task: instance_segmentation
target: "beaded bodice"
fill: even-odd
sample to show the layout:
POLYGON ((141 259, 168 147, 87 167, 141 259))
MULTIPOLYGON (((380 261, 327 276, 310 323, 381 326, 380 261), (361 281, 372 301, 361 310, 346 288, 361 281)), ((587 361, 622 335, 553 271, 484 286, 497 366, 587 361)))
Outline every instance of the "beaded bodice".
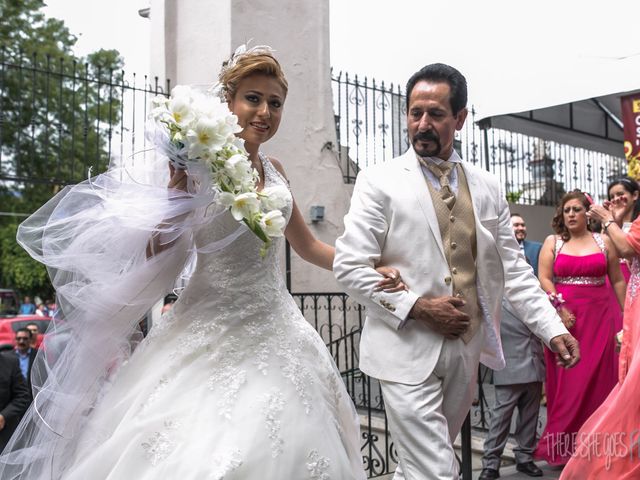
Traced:
POLYGON ((554 280, 554 284, 584 285, 592 285, 596 286, 605 284, 605 280, 607 272, 607 261, 605 244, 600 234, 594 233, 593 236, 601 251, 596 253, 582 256, 577 256, 565 254, 561 252, 564 242, 558 238, 556 242, 556 256, 553 268, 554 280))

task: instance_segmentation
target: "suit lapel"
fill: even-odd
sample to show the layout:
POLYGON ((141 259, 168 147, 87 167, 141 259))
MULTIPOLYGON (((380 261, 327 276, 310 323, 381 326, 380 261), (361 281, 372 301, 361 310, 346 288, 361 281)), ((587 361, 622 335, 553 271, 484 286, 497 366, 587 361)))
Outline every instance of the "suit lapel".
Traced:
POLYGON ((479 184, 477 178, 469 171, 468 166, 465 161, 461 161, 461 166, 464 172, 467 183, 469 190, 474 213, 475 218, 476 222, 476 227, 480 225, 478 208, 477 203, 478 193, 479 184))
POLYGON ((415 195, 422 212, 425 218, 436 243, 443 257, 445 256, 441 235, 435 210, 429 192, 427 184, 419 163, 411 147, 405 155, 404 162, 404 172, 408 178, 408 182, 415 195))

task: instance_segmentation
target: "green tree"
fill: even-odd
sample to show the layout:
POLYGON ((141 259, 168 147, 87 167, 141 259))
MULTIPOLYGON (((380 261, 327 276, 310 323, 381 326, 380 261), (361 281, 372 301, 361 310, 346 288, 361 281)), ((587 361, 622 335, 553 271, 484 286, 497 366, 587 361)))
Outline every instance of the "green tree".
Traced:
MULTIPOLYGON (((121 101, 118 94, 122 81, 122 58, 116 50, 100 50, 81 58, 72 52, 76 39, 60 19, 46 18, 42 11, 43 0, 0 0, 0 63, 0 116, 0 211, 12 213, 31 213, 55 194, 65 184, 78 182, 86 178, 89 166, 95 174, 104 170, 108 163, 113 126, 120 121, 121 101)), ((43 269, 37 262, 30 260, 15 242, 15 231, 21 218, 0 214, 0 286, 14 286, 26 293, 47 295, 51 289, 43 269)))

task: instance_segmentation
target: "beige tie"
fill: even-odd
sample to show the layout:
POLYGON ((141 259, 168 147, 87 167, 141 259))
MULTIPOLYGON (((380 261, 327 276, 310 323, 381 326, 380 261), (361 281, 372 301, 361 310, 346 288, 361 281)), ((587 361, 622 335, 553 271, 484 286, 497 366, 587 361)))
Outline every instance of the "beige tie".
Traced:
POLYGON ((455 164, 448 161, 444 161, 438 165, 432 162, 428 162, 420 158, 420 163, 430 170, 438 178, 440 185, 440 195, 446 206, 451 210, 455 203, 456 199, 451 189, 449 181, 449 176, 452 169, 454 168, 455 164))

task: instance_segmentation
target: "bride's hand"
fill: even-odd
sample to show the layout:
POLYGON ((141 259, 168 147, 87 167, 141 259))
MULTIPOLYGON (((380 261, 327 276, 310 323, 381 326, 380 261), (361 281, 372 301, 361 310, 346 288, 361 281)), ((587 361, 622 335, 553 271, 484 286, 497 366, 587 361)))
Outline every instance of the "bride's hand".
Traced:
POLYGON ((187 178, 188 178, 186 170, 177 169, 171 164, 169 164, 170 174, 170 179, 168 184, 168 188, 178 190, 187 191, 187 178))
POLYGON ((376 284, 375 291, 382 291, 391 292, 389 293, 407 290, 406 286, 403 282, 399 270, 392 267, 380 266, 376 267, 376 271, 385 277, 376 284))

